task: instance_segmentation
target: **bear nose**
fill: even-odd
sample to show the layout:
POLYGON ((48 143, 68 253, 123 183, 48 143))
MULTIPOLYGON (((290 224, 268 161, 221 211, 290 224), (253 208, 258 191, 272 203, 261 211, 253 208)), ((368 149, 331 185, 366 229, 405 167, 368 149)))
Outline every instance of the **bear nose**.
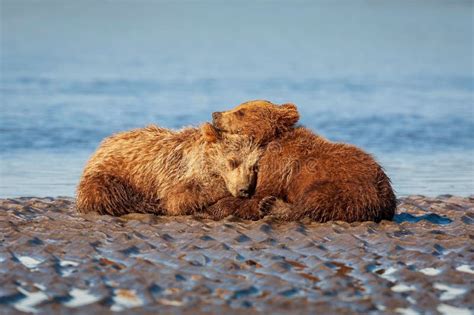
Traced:
POLYGON ((212 115, 213 120, 216 120, 220 118, 222 114, 221 112, 213 112, 212 115))
POLYGON ((239 196, 244 198, 248 198, 250 196, 250 192, 249 189, 245 188, 241 189, 239 191, 239 196))

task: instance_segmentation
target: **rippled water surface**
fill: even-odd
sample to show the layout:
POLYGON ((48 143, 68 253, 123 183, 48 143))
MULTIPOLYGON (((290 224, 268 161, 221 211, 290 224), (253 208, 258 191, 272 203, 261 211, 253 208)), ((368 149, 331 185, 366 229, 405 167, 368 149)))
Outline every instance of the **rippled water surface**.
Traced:
POLYGON ((278 103, 290 101, 297 104, 302 115, 302 123, 332 140, 353 143, 374 154, 387 170, 399 195, 416 194, 436 195, 446 193, 468 195, 474 193, 474 105, 472 1, 424 1, 398 2, 344 1, 332 2, 222 3, 205 1, 176 4, 157 1, 129 2, 51 2, 1 1, 1 31, 0 196, 71 196, 85 162, 102 138, 114 132, 153 123, 172 128, 208 121, 212 111, 226 109, 246 100, 262 98, 278 103))

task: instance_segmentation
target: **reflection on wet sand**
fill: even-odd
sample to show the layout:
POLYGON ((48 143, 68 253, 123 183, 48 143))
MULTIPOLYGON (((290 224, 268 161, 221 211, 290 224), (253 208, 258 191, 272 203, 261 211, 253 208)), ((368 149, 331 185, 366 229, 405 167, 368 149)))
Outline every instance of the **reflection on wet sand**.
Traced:
POLYGON ((130 310, 148 312, 198 313, 209 312, 280 312, 293 311, 327 313, 359 313, 384 312, 404 314, 422 314, 432 312, 444 314, 470 314, 473 309, 474 256, 472 242, 474 211, 474 198, 443 196, 432 198, 412 196, 399 200, 398 213, 394 221, 377 224, 372 222, 355 223, 335 222, 321 224, 307 221, 279 223, 269 218, 258 221, 244 221, 231 217, 219 222, 186 217, 159 217, 141 214, 133 214, 121 217, 79 215, 75 212, 73 200, 65 198, 24 198, 0 200, 0 226, 4 243, 0 250, 1 278, 0 307, 7 312, 21 311, 51 314, 64 312, 68 309, 80 314, 130 310))

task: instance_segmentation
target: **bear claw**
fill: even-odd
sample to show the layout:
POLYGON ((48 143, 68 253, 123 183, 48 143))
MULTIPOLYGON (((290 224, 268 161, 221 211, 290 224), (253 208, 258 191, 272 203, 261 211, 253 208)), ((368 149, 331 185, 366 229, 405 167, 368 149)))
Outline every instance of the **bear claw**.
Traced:
POLYGON ((265 214, 266 214, 270 213, 272 209, 275 205, 277 200, 277 198, 273 196, 266 196, 268 197, 264 197, 259 203, 259 211, 265 214))

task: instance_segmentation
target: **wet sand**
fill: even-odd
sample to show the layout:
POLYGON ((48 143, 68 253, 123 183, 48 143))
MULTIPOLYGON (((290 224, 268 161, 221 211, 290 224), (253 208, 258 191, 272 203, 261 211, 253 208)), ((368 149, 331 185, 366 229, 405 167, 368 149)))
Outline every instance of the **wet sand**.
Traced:
POLYGON ((257 222, 239 220, 231 217, 219 222, 186 217, 157 217, 149 215, 129 215, 121 218, 106 216, 80 215, 75 212, 72 198, 24 198, 0 200, 0 314, 13 314, 21 312, 86 314, 125 311, 142 314, 155 312, 185 314, 210 313, 251 313, 281 314, 326 313, 349 314, 356 312, 367 314, 470 314, 474 309, 474 197, 465 198, 445 195, 434 198, 412 196, 400 199, 397 216, 393 222, 348 224, 343 222, 320 223, 308 222, 277 223, 269 217, 257 222))

